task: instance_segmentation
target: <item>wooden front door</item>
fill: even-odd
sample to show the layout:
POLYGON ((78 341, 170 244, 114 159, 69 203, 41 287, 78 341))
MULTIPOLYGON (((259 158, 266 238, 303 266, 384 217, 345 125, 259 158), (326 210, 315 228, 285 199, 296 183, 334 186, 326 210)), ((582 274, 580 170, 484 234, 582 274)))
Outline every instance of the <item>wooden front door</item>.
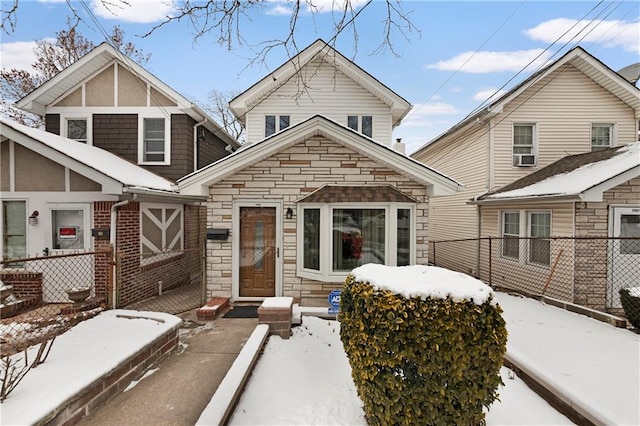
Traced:
POLYGON ((270 297, 275 296, 276 258, 276 207, 240 207, 240 225, 239 282, 239 297, 270 297))

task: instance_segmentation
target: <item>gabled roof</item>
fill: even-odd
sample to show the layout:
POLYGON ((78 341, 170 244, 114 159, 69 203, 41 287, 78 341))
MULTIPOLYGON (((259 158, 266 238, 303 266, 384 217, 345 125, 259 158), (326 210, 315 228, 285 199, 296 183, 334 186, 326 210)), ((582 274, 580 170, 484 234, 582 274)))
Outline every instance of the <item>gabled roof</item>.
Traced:
POLYGON ((640 175, 640 142, 632 144, 604 150, 575 155, 567 156, 529 175, 515 181, 503 187, 479 196, 472 200, 470 204, 482 204, 492 202, 533 202, 563 200, 588 201, 601 202, 603 192, 640 175))
POLYGON ((477 122, 501 113, 507 105, 532 86, 566 64, 570 64, 576 68, 636 111, 636 118, 640 118, 640 90, 628 81, 578 45, 557 60, 534 74, 487 106, 470 115, 436 138, 428 142, 412 154, 413 157, 437 144, 450 139, 450 137, 466 129, 477 122))
POLYGON ((463 188, 460 183, 418 161, 404 155, 330 119, 321 115, 316 115, 295 125, 253 144, 245 145, 239 150, 224 158, 178 180, 179 189, 181 194, 190 195, 209 195, 209 186, 281 151, 315 136, 320 136, 339 143, 352 150, 360 153, 410 179, 430 187, 430 195, 450 195, 463 188))
POLYGON ((320 58, 335 67, 358 84, 391 107, 393 126, 397 125, 412 108, 411 104, 356 64, 337 51, 320 38, 265 77, 260 80, 244 92, 232 99, 229 104, 231 109, 240 121, 244 122, 246 113, 251 110, 254 105, 286 83, 297 74, 299 70, 316 58, 320 58))
POLYGON ((102 185, 102 192, 108 194, 119 195, 126 192, 162 197, 176 198, 180 196, 172 182, 109 152, 99 148, 59 136, 55 134, 25 126, 16 122, 0 118, 0 133, 3 140, 7 138, 102 185))
POLYGON ((41 116, 45 114, 45 108, 59 99, 75 88, 81 83, 114 61, 127 68, 135 75, 143 79, 165 95, 177 102, 178 108, 198 122, 205 120, 208 121, 203 125, 213 132, 225 142, 235 147, 240 144, 199 107, 160 80, 137 63, 104 41, 98 46, 14 104, 19 108, 41 116))

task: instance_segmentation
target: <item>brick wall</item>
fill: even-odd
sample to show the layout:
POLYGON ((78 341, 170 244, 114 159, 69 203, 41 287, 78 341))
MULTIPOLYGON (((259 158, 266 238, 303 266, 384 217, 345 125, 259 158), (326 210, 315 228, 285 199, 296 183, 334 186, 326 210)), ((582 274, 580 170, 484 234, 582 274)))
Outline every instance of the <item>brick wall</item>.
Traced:
POLYGON ((0 273, 0 278, 5 284, 13 287, 12 291, 14 296, 18 299, 23 300, 29 305, 41 304, 43 300, 43 287, 42 289, 43 274, 39 272, 26 272, 22 273, 6 272, 0 273))
MULTIPOLYGON (((232 208, 234 200, 263 200, 283 201, 284 211, 289 207, 296 211, 295 201, 326 184, 350 184, 354 185, 377 184, 389 184, 419 201, 416 210, 416 257, 418 262, 426 263, 428 246, 427 240, 428 198, 425 187, 406 178, 388 168, 378 165, 368 158, 337 143, 321 138, 311 138, 241 171, 211 187, 208 204, 207 227, 232 229, 232 208)), ((305 299, 325 298, 330 291, 343 283, 325 283, 296 276, 297 242, 296 218, 289 220, 284 220, 283 231, 283 285, 284 295, 305 299)), ((232 272, 231 268, 232 246, 232 236, 226 241, 208 241, 206 273, 208 296, 230 296, 232 292, 232 272)))
MULTIPOLYGON (((602 240, 590 242, 576 243, 575 254, 575 290, 574 303, 600 310, 605 310, 608 279, 608 243, 602 240)), ((611 210, 610 205, 618 206, 623 205, 640 205, 640 176, 603 193, 603 202, 576 203, 575 212, 575 236, 580 237, 608 237, 611 210)))

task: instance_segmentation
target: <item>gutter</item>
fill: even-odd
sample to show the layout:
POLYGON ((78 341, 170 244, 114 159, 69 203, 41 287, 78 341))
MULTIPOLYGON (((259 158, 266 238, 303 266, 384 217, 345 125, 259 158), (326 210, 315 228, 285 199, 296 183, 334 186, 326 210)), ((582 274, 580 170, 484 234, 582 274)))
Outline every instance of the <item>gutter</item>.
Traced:
POLYGON ((486 205, 524 203, 543 203, 566 202, 579 202, 584 200, 578 195, 559 195, 557 196, 545 196, 533 197, 511 198, 495 198, 479 200, 475 198, 467 201, 466 204, 471 205, 486 205))
POLYGON ((176 193, 162 191, 158 191, 148 190, 142 188, 126 187, 121 192, 126 193, 136 196, 146 197, 164 200, 181 201, 186 203, 207 201, 207 196, 193 195, 184 195, 176 192, 176 193))
POLYGON ((117 210, 118 208, 128 204, 133 201, 137 198, 137 194, 133 194, 131 198, 126 200, 121 201, 114 204, 111 208, 110 235, 110 245, 112 249, 113 254, 112 265, 112 308, 116 309, 117 279, 117 263, 115 258, 116 254, 117 242, 116 236, 117 226, 117 210))

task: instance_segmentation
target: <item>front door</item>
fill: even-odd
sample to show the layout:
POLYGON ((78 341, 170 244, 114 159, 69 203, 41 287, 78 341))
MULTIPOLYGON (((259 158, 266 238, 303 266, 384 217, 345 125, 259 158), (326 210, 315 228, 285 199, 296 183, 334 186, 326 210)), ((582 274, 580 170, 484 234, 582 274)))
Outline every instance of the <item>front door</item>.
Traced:
POLYGON ((239 297, 270 297, 275 296, 276 270, 276 259, 277 255, 276 240, 276 207, 240 207, 239 258, 239 297))
POLYGON ((608 307, 615 308, 621 307, 620 301, 619 290, 623 288, 635 287, 640 285, 640 207, 614 207, 613 212, 612 235, 613 239, 610 245, 610 272, 608 302, 608 307), (624 238, 635 238, 633 239, 622 239, 624 238))

